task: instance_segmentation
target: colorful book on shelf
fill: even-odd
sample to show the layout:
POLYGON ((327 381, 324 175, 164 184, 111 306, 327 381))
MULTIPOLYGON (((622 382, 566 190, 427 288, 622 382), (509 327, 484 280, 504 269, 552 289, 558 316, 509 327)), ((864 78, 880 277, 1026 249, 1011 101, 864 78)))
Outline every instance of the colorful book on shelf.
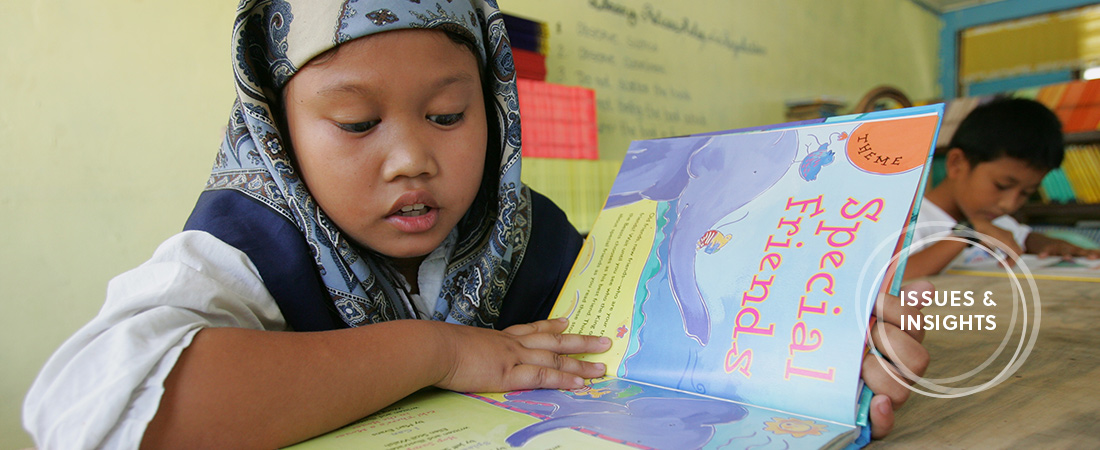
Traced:
POLYGON ((542 81, 546 80, 547 69, 544 55, 532 51, 520 49, 513 49, 513 56, 517 77, 523 79, 528 79, 542 81))
POLYGON ((1043 104, 1053 111, 1056 111, 1062 99, 1064 93, 1067 87, 1066 83, 1060 83, 1056 84, 1046 85, 1040 88, 1035 98, 1035 100, 1043 104))
POLYGON ((1090 193, 1086 203, 1096 203, 1100 202, 1100 173, 1100 148, 1095 144, 1075 146, 1077 156, 1077 162, 1080 166, 1078 170, 1078 176, 1082 178, 1090 193))
POLYGON ((1071 116, 1071 126, 1068 128, 1064 128, 1066 132, 1083 132, 1096 130, 1100 124, 1100 79, 1087 81, 1077 108, 1071 116))
POLYGON ((1079 201, 1083 203, 1100 203, 1100 148, 1096 145, 1073 145, 1067 147, 1062 167, 1067 179, 1079 201))
POLYGON ((1062 124, 1064 131, 1069 131, 1071 124, 1071 117, 1081 101, 1082 96, 1086 86, 1086 81, 1075 81, 1061 84, 1064 86, 1062 95, 1057 104, 1052 110, 1058 117, 1062 124))
POLYGON ((548 49, 549 30, 544 22, 525 18, 509 14, 503 14, 503 18, 509 39, 510 45, 513 49, 520 49, 545 55, 548 49))
POLYGON ((816 98, 787 101, 785 104, 786 108, 786 117, 788 121, 796 121, 812 119, 825 118, 839 115, 841 110, 845 106, 845 102, 839 99, 830 97, 816 97, 816 98))
POLYGON ((545 23, 508 14, 504 14, 503 16, 509 40, 509 44, 512 49, 514 64, 517 77, 522 78, 542 81, 546 79, 546 58, 548 47, 549 32, 545 23))
POLYGON ((1082 164, 1079 160, 1078 150, 1079 146, 1069 146, 1066 149, 1061 167, 1078 200, 1084 203, 1090 202, 1092 194, 1090 189, 1088 188, 1086 180, 1079 174, 1082 168, 1082 164))
POLYGON ((1087 176, 1091 179, 1094 184, 1096 194, 1094 203, 1100 203, 1100 145, 1096 144, 1093 144, 1086 147, 1087 148, 1086 155, 1088 159, 1088 169, 1087 176))
POLYGON ((923 190, 943 106, 937 105, 838 117, 798 125, 632 142, 612 189, 550 316, 570 318, 570 332, 608 336, 614 344, 608 352, 577 357, 607 363, 610 375, 574 391, 538 390, 491 394, 464 394, 435 390, 423 391, 355 424, 301 444, 301 448, 680 448, 843 448, 855 440, 866 420, 867 393, 859 379, 872 304, 882 291, 898 292, 905 252, 894 254, 908 242, 923 190))
POLYGON ((587 88, 561 85, 526 79, 517 79, 519 107, 523 117, 523 126, 521 132, 523 156, 528 157, 586 159, 598 159, 598 138, 597 131, 595 91, 587 88))
POLYGON ((1083 80, 1064 83, 1065 88, 1057 106, 1054 111, 1062 122, 1064 132, 1071 133, 1096 130, 1100 119, 1100 80, 1083 80))
POLYGON ((1036 86, 1032 87, 1018 89, 1009 93, 1011 97, 1018 98, 1023 98, 1027 99, 1036 100, 1038 96, 1040 91, 1040 87, 1036 86))
POLYGON ((1048 172, 1041 182, 1039 190, 1044 202, 1047 203, 1071 203, 1076 201, 1076 196, 1067 178, 1063 169, 1059 167, 1048 172))

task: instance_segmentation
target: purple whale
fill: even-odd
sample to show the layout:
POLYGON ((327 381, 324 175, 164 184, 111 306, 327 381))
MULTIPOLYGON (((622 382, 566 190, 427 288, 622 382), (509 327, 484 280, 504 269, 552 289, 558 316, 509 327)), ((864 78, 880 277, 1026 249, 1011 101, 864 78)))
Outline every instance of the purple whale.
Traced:
POLYGON ((670 289, 682 316, 685 333, 705 346, 710 338, 710 318, 696 283, 695 266, 696 245, 700 237, 723 219, 774 185, 793 165, 798 154, 798 139, 796 133, 788 130, 727 136, 701 136, 690 138, 648 141, 631 145, 604 208, 610 208, 630 204, 642 199, 657 201, 675 201, 677 218, 668 236, 670 246, 668 264, 670 289))

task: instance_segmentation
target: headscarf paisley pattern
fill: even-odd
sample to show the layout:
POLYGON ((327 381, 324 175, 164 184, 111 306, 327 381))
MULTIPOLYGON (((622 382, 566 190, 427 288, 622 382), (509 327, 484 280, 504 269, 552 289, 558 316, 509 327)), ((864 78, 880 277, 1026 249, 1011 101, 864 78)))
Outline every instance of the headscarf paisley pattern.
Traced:
POLYGON ((206 188, 210 190, 231 189, 254 198, 295 224, 304 236, 332 301, 344 322, 353 326, 416 316, 397 291, 402 284, 383 256, 359 248, 343 235, 313 200, 290 158, 289 139, 272 109, 287 81, 313 57, 349 40, 385 31, 410 28, 431 28, 457 33, 474 42, 488 82, 487 107, 491 130, 500 130, 500 136, 490 136, 490 152, 499 152, 499 174, 491 174, 487 164, 485 178, 499 181, 499 185, 484 189, 459 225, 458 242, 445 274, 441 298, 434 319, 476 326, 491 326, 499 314, 502 299, 524 253, 530 233, 530 199, 520 180, 520 127, 512 56, 501 15, 493 0, 242 0, 234 25, 232 52, 237 95, 228 128, 206 188))

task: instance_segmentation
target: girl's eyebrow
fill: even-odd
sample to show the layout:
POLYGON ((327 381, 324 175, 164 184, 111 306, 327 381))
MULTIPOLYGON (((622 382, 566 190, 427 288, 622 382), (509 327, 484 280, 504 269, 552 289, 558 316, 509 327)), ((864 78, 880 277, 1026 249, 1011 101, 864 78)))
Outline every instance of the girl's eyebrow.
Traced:
MULTIPOLYGON (((322 96, 328 96, 336 94, 352 94, 362 96, 369 96, 373 94, 376 89, 372 87, 369 83, 345 82, 341 80, 322 87, 317 91, 317 95, 322 96)), ((438 79, 426 86, 426 90, 434 92, 442 90, 452 85, 474 82, 479 83, 477 79, 467 72, 454 72, 438 79)))
POLYGON ((339 94, 352 94, 362 96, 367 96, 371 94, 372 89, 366 86, 356 83, 351 83, 335 82, 317 90, 317 96, 329 96, 339 94))

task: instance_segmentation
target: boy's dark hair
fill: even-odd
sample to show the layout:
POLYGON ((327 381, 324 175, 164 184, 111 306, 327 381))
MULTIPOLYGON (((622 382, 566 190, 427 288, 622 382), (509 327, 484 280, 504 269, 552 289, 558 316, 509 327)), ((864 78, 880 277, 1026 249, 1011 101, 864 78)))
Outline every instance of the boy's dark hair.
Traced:
POLYGON ((1060 166, 1064 155, 1064 144, 1061 124, 1057 116, 1044 105, 1034 100, 1019 98, 999 98, 976 108, 962 121, 950 142, 950 147, 961 149, 971 166, 1005 156, 1018 159, 1037 169, 1050 170, 1060 166))

